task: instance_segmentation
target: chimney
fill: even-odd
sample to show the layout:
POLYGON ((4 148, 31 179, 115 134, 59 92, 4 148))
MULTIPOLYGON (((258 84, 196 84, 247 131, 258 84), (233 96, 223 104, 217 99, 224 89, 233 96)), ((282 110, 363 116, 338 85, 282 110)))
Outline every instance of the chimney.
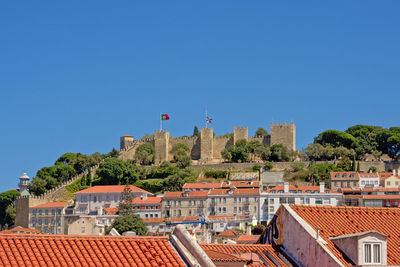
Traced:
POLYGON ((246 228, 246 235, 251 235, 251 229, 250 225, 247 225, 246 228))
POLYGON ((289 193, 289 182, 284 182, 284 193, 289 193))
POLYGON ((147 200, 147 193, 144 193, 142 197, 143 200, 147 200))
POLYGON ((396 171, 397 170, 393 169, 393 176, 396 176, 396 171))
POLYGON ((320 193, 325 193, 325 183, 324 182, 320 182, 320 193))

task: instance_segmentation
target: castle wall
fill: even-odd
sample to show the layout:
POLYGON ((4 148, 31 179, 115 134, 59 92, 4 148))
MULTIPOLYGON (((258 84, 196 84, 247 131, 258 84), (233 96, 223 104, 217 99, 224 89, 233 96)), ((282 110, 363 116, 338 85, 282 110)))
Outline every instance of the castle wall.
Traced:
POLYGON ((211 161, 213 157, 213 138, 214 140, 213 133, 213 128, 201 128, 201 132, 200 151, 200 160, 204 162, 211 161))
POLYGON ((222 159, 221 152, 228 147, 233 145, 233 138, 223 137, 215 137, 213 140, 213 159, 222 159))
POLYGON ((270 136, 255 136, 251 137, 248 137, 248 142, 254 141, 258 141, 263 144, 270 145, 270 136))
MULTIPOLYGON (((200 141, 198 137, 197 136, 193 136, 191 137, 181 137, 177 138, 171 137, 169 139, 169 150, 171 150, 174 144, 179 143, 183 143, 188 145, 190 150, 190 155, 193 160, 197 160, 200 159, 200 141)), ((173 159, 173 155, 168 150, 168 160, 172 160, 173 159)))
POLYGON ((156 130, 155 133, 154 138, 155 136, 154 142, 155 152, 156 150, 155 159, 155 163, 158 164, 164 161, 170 160, 169 159, 169 149, 170 151, 169 142, 169 131, 165 130, 160 130, 162 131, 156 130))
POLYGON ((129 143, 129 146, 125 147, 126 148, 120 150, 118 157, 119 159, 126 160, 133 160, 135 157, 136 150, 140 144, 149 143, 153 145, 154 147, 155 143, 154 139, 146 139, 144 140, 140 140, 129 143))
POLYGON ((125 135, 120 137, 120 150, 122 150, 132 145, 134 141, 134 140, 133 136, 127 135, 125 135))
POLYGON ((243 139, 247 141, 248 139, 248 127, 236 127, 235 125, 234 130, 234 137, 233 144, 236 144, 237 141, 243 139))
POLYGON ((294 151, 296 150, 295 143, 295 127, 294 123, 282 123, 284 124, 278 123, 280 124, 271 124, 271 145, 280 144, 284 145, 285 146, 289 149, 294 151))

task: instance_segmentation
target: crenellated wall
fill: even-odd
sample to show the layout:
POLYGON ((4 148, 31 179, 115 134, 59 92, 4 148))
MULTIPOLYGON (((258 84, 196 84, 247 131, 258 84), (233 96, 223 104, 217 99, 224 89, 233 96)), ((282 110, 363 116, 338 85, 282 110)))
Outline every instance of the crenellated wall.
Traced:
POLYGON ((295 141, 295 124, 293 123, 281 123, 277 124, 271 123, 271 139, 270 144, 273 145, 278 144, 282 144, 291 150, 294 151, 296 150, 295 141))
MULTIPOLYGON (((192 159, 195 160, 201 159, 200 158, 200 138, 199 138, 196 136, 193 136, 189 137, 180 137, 176 138, 172 137, 169 138, 169 149, 170 151, 175 143, 183 143, 188 145, 191 152, 190 154, 192 159)), ((172 160, 173 159, 173 155, 169 151, 168 160, 172 160)))
POLYGON ((222 159, 221 152, 225 149, 231 146, 233 146, 233 138, 225 137, 214 137, 213 144, 213 159, 222 159))
POLYGON ((236 127, 235 125, 234 130, 234 138, 233 142, 235 145, 237 141, 240 140, 248 140, 248 127, 236 127))
POLYGON ((202 162, 212 161, 213 157, 213 147, 214 135, 213 128, 201 128, 201 132, 200 151, 200 158, 202 162))
POLYGON ((169 131, 165 130, 156 130, 154 136, 154 145, 156 153, 155 160, 156 165, 161 163, 161 162, 169 160, 169 148, 170 150, 169 141, 169 131))

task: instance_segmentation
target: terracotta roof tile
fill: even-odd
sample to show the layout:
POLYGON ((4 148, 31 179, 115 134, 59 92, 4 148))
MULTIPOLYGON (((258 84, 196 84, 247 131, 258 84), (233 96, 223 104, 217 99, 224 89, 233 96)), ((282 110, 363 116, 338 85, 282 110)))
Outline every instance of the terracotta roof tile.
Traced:
POLYGON ((30 207, 33 208, 52 208, 63 207, 67 205, 67 202, 48 202, 50 203, 41 204, 36 206, 30 207))
POLYGON ((341 235, 351 234, 373 230, 381 233, 387 236, 387 255, 388 265, 400 265, 400 209, 396 208, 383 208, 361 207, 339 207, 294 205, 289 206, 314 229, 320 227, 320 235, 327 243, 327 248, 346 266, 351 266, 351 263, 347 261, 345 256, 337 249, 329 238, 341 235))
POLYGON ((207 197, 208 195, 208 191, 192 191, 194 192, 189 192, 188 195, 188 197, 207 197))
MULTIPOLYGON (((203 250, 208 251, 212 251, 219 252, 232 255, 237 257, 246 259, 249 256, 255 256, 254 259, 258 258, 262 258, 262 259, 266 264, 261 262, 255 263, 254 261, 252 265, 246 265, 248 266, 290 266, 283 261, 277 254, 281 254, 289 263, 289 261, 279 249, 278 247, 274 247, 270 245, 250 244, 199 244, 203 250), (280 264, 277 265, 266 256, 267 254, 280 264)), ((228 258, 225 259, 228 261, 228 258)))
POLYGON ((240 234, 230 229, 229 229, 227 230, 226 230, 218 234, 218 236, 223 237, 236 237, 240 234))
POLYGON ((182 193, 183 192, 166 192, 163 197, 166 198, 172 198, 181 197, 182 193))
POLYGON ((104 215, 116 215, 118 211, 118 208, 104 208, 103 211, 104 211, 104 215))
POLYGON ((224 182, 222 185, 223 188, 229 188, 233 186, 234 186, 237 188, 259 188, 260 186, 260 182, 258 181, 230 181, 228 182, 224 182))
POLYGON ((58 266, 62 267, 81 266, 186 266, 174 249, 169 243, 167 237, 110 237, 88 236, 32 235, 0 235, 0 261, 2 266, 58 266))
POLYGON ((143 199, 143 197, 136 197, 135 199, 134 197, 133 204, 156 204, 161 203, 162 199, 161 197, 147 197, 147 199, 143 199))
POLYGON ((204 250, 208 257, 214 262, 240 262, 247 263, 247 260, 243 259, 233 255, 217 251, 211 250, 204 250))
POLYGON ((255 244, 258 240, 260 237, 260 235, 240 235, 236 241, 238 243, 242 243, 255 244))
POLYGON ((143 218, 142 220, 146 223, 161 223, 165 222, 165 218, 143 218))
POLYGON ((183 187, 183 189, 206 189, 219 188, 223 185, 222 184, 221 182, 217 183, 185 183, 183 187))
MULTIPOLYGON (((125 188, 125 185, 101 185, 97 186, 94 186, 77 192, 74 194, 87 193, 100 193, 119 192, 123 192, 125 188)), ((151 193, 144 190, 140 188, 133 185, 130 185, 132 192, 144 192, 150 195, 152 195, 151 193)))
MULTIPOLYGON (((289 191, 302 191, 303 195, 305 193, 307 193, 307 191, 315 192, 319 192, 320 188, 320 186, 291 186, 290 184, 289 189, 289 191)), ((271 188, 265 192, 271 193, 271 191, 276 191, 276 192, 280 191, 284 191, 284 186, 282 185, 280 186, 278 186, 271 188)), ((337 192, 325 187, 325 191, 329 191, 330 194, 339 194, 339 192, 337 192)))

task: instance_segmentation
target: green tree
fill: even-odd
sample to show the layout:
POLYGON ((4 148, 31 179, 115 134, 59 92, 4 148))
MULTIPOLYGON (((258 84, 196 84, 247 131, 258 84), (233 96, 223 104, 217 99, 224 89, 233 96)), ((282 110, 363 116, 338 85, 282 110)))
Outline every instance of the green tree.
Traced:
POLYGON ((302 171, 305 167, 305 163, 301 162, 293 162, 291 165, 292 168, 294 172, 302 171))
POLYGON ((254 164, 252 168, 253 171, 257 171, 257 172, 261 170, 261 166, 258 164, 254 164))
POLYGON ((190 149, 188 145, 184 143, 177 143, 173 145, 171 151, 170 151, 174 158, 174 160, 179 168, 185 168, 191 165, 191 158, 189 154, 190 153, 190 149))
POLYGON ((260 127, 256 130, 255 135, 258 136, 269 136, 269 134, 267 130, 261 127, 260 127))
POLYGON ((335 148, 336 147, 343 146, 347 148, 353 148, 357 147, 357 142, 356 138, 349 134, 348 133, 335 130, 328 130, 321 133, 316 137, 314 139, 314 143, 318 143, 324 146, 329 145, 330 145, 335 148))
POLYGON ((271 154, 270 159, 273 161, 279 161, 277 162, 284 161, 289 161, 290 159, 290 153, 289 149, 281 144, 276 144, 272 146, 271 147, 271 154))
POLYGON ((369 172, 376 173, 377 172, 377 168, 375 166, 371 166, 368 171, 369 172))
POLYGON ((264 162, 264 169, 268 171, 272 169, 273 167, 273 163, 269 161, 265 161, 267 162, 264 162))
POLYGON ((154 139, 154 135, 150 134, 145 134, 141 139, 141 140, 145 140, 150 139, 150 140, 154 139))
POLYGON ((131 163, 115 158, 106 158, 100 165, 96 172, 96 177, 92 184, 95 185, 118 185, 127 183, 132 184, 136 182, 139 178, 135 168, 131 163))
POLYGON ((191 136, 196 136, 200 138, 201 134, 197 126, 194 126, 193 135, 191 136))
POLYGON ((140 144, 137 148, 135 152, 135 159, 142 165, 150 165, 154 163, 155 155, 155 150, 154 146, 150 143, 143 143, 145 144, 140 144))
POLYGON ((304 151, 310 160, 320 160, 325 159, 325 149, 321 144, 317 143, 312 143, 307 146, 304 151))
POLYGON ((107 157, 113 157, 118 158, 119 154, 118 150, 114 148, 112 148, 112 149, 107 155, 107 157))
POLYGON ((20 195, 19 191, 13 190, 9 190, 0 194, 0 225, 4 225, 6 224, 11 225, 14 223, 14 219, 15 217, 13 212, 13 208, 12 204, 16 197, 20 195))
POLYGON ((143 221, 138 215, 134 214, 128 214, 126 215, 122 215, 117 217, 113 222, 106 232, 108 235, 112 228, 116 229, 121 234, 128 231, 132 231, 136 233, 138 235, 147 235, 148 231, 146 224, 143 221))
POLYGON ((271 155, 271 152, 270 147, 266 145, 261 145, 263 146, 259 146, 254 149, 254 154, 259 157, 264 161, 270 160, 269 159, 271 155))
POLYGON ((232 155, 228 149, 224 149, 221 153, 222 158, 226 161, 231 161, 232 159, 232 155))
POLYGON ((351 160, 347 157, 342 157, 344 158, 341 158, 337 165, 337 169, 338 168, 344 171, 351 171, 352 169, 352 164, 351 160))
POLYGON ((360 172, 360 164, 361 163, 357 162, 357 172, 360 172))
POLYGON ((29 189, 30 193, 31 193, 38 196, 43 194, 47 191, 46 187, 47 183, 46 180, 45 180, 41 178, 36 177, 34 178, 33 178, 29 185, 29 189))
POLYGON ((122 201, 119 203, 118 210, 118 214, 123 215, 130 215, 134 214, 134 206, 133 201, 134 199, 134 195, 129 184, 126 184, 126 185, 122 193, 121 194, 122 201))

